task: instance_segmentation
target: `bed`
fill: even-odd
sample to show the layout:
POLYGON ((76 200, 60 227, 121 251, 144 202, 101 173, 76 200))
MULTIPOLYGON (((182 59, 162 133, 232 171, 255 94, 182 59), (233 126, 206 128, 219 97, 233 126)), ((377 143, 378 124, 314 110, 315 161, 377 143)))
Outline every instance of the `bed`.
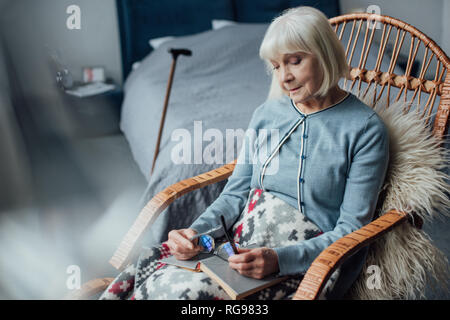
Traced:
MULTIPOLYGON (((179 181, 219 167, 237 158, 244 132, 253 112, 267 97, 271 79, 258 55, 259 46, 270 21, 284 9, 301 5, 313 6, 321 10, 329 17, 340 15, 338 1, 279 1, 226 0, 156 1, 118 0, 117 4, 120 27, 123 69, 125 80, 120 126, 130 146, 133 156, 148 184, 142 199, 142 207, 155 195, 167 187, 179 181), (154 171, 150 174, 171 61, 168 48, 189 48, 193 53, 191 57, 182 56, 178 58, 169 105, 154 171)), ((145 246, 166 241, 168 231, 189 226, 219 195, 225 185, 224 181, 194 191, 176 200, 163 212, 151 227, 144 240, 145 246)), ((375 63, 369 55, 367 64, 375 63)))

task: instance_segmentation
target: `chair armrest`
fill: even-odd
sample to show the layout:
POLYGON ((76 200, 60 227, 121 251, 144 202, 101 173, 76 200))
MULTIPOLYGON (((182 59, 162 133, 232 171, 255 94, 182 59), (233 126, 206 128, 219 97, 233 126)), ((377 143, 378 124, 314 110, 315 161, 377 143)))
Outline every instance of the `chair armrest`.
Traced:
POLYGON ((205 186, 211 184, 227 179, 232 173, 236 164, 235 160, 221 167, 188 179, 183 180, 168 187, 153 197, 141 211, 134 223, 123 239, 118 248, 109 262, 118 270, 122 270, 132 261, 137 247, 145 233, 157 218, 161 212, 169 206, 173 201, 187 193, 205 186))
POLYGON ((98 279, 91 280, 86 283, 82 285, 80 289, 75 290, 67 295, 65 298, 67 300, 85 300, 105 290, 115 278, 100 278, 98 279))
POLYGON ((292 300, 312 300, 317 299, 332 273, 349 257, 362 248, 368 245, 396 226, 407 220, 408 214, 395 210, 391 210, 364 227, 345 236, 339 239, 327 248, 315 259, 306 273, 295 294, 292 300))

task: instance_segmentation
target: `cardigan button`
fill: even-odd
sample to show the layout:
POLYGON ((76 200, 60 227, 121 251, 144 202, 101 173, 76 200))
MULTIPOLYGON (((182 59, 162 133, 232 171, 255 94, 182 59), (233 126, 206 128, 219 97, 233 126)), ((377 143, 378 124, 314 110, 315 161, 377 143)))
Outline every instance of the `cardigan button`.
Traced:
POLYGON ((307 136, 309 135, 305 134, 304 133, 303 138, 307 139, 309 137, 307 136))
POLYGON ((302 155, 301 158, 304 160, 307 158, 306 155, 302 155))
POLYGON ((304 202, 300 202, 300 205, 303 206, 306 204, 304 202))
POLYGON ((300 183, 304 183, 304 179, 302 178, 300 178, 299 181, 300 183))

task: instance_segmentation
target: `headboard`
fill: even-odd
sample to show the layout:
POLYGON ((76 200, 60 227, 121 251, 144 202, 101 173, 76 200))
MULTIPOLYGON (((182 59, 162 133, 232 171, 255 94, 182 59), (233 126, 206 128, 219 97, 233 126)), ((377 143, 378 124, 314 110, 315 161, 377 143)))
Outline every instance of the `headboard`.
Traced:
POLYGON ((339 0, 333 0, 116 0, 118 13, 121 43, 123 76, 125 80, 132 68, 133 63, 140 60, 150 53, 149 39, 166 36, 178 36, 196 33, 211 29, 211 19, 221 19, 252 23, 268 23, 276 16, 285 9, 302 5, 317 7, 330 18, 339 15, 339 0))

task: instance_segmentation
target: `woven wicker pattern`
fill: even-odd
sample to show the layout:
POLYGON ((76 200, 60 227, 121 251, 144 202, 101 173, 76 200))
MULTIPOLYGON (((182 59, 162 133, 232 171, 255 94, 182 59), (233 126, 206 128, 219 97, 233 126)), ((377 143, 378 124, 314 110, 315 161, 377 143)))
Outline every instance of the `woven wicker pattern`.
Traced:
POLYGON ((391 17, 364 13, 357 13, 331 18, 330 22, 344 46, 348 63, 351 67, 348 87, 351 91, 357 85, 358 90, 362 90, 362 82, 367 83, 364 90, 363 95, 367 93, 371 87, 375 87, 374 103, 384 97, 389 105, 394 101, 401 99, 411 104, 405 111, 409 112, 412 106, 419 113, 429 121, 432 115, 433 107, 441 97, 433 127, 433 133, 441 138, 446 130, 450 101, 450 75, 447 71, 450 67, 450 60, 436 43, 414 27, 397 19, 391 17), (368 54, 370 53, 376 56, 376 61, 374 65, 366 65, 368 54), (403 74, 395 74, 393 69, 399 65, 405 70, 403 74), (386 71, 382 69, 382 61, 390 63, 386 71), (354 51, 358 44, 362 44, 361 52, 354 51), (398 88, 395 94, 391 93, 393 87, 398 88))

